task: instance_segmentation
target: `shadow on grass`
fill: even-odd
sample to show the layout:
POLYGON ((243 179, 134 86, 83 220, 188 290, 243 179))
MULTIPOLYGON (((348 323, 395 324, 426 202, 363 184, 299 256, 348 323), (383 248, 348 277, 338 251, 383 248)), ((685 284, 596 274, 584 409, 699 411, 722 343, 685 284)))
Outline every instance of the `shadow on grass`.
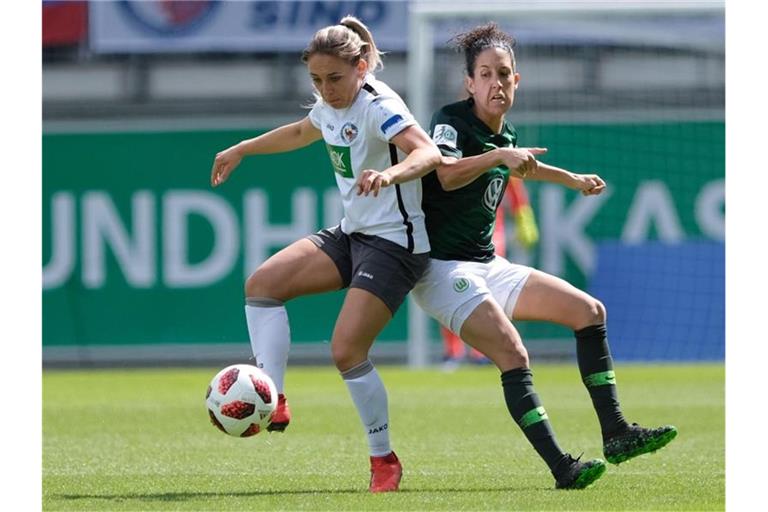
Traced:
POLYGON ((270 490, 231 492, 182 492, 111 494, 61 494, 53 495, 49 497, 67 500, 98 499, 107 500, 132 500, 155 501, 184 501, 192 499, 209 498, 242 497, 252 497, 276 495, 295 495, 332 494, 354 494, 364 492, 359 489, 308 489, 299 491, 293 490, 270 490))
MULTIPOLYGON (((68 500, 98 499, 105 500, 131 500, 154 501, 184 501, 194 499, 234 497, 283 496, 295 496, 329 494, 333 495, 352 494, 368 495, 368 490, 363 488, 337 489, 318 489, 292 490, 264 490, 233 492, 175 492, 153 493, 113 494, 51 494, 48 498, 68 500)), ((527 487, 503 488, 475 487, 456 489, 434 488, 404 488, 399 490, 397 494, 424 493, 438 493, 442 495, 468 493, 503 493, 525 491, 534 491, 549 490, 538 486, 525 486, 527 487)))

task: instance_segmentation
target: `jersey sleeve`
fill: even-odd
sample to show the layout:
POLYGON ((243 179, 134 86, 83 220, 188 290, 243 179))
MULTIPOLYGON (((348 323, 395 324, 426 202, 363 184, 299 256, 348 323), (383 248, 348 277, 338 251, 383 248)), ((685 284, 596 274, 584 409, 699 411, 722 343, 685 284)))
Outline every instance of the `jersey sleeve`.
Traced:
POLYGON ((454 157, 458 159, 462 158, 463 154, 463 147, 466 136, 467 129, 464 122, 455 117, 445 115, 442 111, 438 111, 433 117, 430 129, 430 134, 433 140, 440 150, 443 156, 454 157))
POLYGON ((387 142, 408 127, 416 124, 414 117, 403 103, 394 98, 385 98, 377 99, 372 103, 369 118, 369 127, 372 133, 377 137, 387 142))

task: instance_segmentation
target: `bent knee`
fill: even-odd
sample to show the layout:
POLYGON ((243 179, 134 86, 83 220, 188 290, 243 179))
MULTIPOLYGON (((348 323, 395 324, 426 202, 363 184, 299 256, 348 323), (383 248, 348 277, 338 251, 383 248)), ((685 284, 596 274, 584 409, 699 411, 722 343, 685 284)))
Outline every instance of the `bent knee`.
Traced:
POLYGON ((529 367, 529 358, 527 350, 520 339, 509 339, 504 342, 497 351, 489 356, 501 371, 506 371, 512 369, 524 367, 529 367))
POLYGON ((602 324, 606 322, 606 309, 602 302, 590 296, 587 300, 585 300, 582 314, 582 318, 579 319, 578 324, 574 326, 576 330, 593 325, 602 324))
POLYGON ((368 359, 368 354, 352 348, 348 346, 339 344, 332 344, 331 349, 331 356, 337 369, 341 372, 348 370, 358 365, 368 359))
POLYGON ((262 297, 278 299, 282 300, 284 295, 279 284, 273 273, 266 272, 261 266, 246 279, 244 289, 245 297, 262 297))
POLYGON ((520 340, 514 346, 513 353, 517 367, 529 367, 529 356, 527 350, 520 340))

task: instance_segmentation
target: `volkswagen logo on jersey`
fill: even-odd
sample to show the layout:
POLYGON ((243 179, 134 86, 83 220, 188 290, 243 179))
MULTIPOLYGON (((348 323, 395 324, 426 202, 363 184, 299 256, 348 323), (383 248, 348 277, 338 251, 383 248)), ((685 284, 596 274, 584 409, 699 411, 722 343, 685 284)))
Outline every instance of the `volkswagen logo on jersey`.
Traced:
POLYGON ((496 176, 491 180, 486 189, 483 198, 483 205, 491 212, 495 212, 499 201, 503 191, 504 180, 501 176, 496 176))
POLYGON ((353 140, 357 137, 359 131, 357 127, 351 122, 347 122, 342 126, 341 131, 341 136, 342 140, 348 144, 351 144, 353 140))
POLYGON ((120 0, 119 5, 127 18, 142 30, 160 36, 177 36, 189 34, 211 20, 213 12, 219 7, 220 1, 191 1, 187 0, 171 1, 166 0, 149 2, 145 1, 138 1, 120 0))

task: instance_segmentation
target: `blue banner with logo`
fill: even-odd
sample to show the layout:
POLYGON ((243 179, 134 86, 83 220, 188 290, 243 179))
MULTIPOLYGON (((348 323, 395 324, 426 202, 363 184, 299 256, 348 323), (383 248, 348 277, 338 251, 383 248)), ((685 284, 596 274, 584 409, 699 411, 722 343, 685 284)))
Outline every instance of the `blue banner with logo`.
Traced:
POLYGON ((407 18, 408 2, 404 0, 312 1, 149 1, 114 0, 91 3, 90 22, 90 37, 91 49, 98 53, 187 52, 226 51, 301 51, 319 28, 335 24, 343 17, 349 14, 362 19, 375 35, 378 45, 389 50, 405 50, 407 42, 407 18))
MULTIPOLYGON (((90 3, 89 21, 90 49, 97 53, 235 52, 300 52, 319 28, 336 24, 346 15, 356 16, 370 28, 380 49, 387 51, 403 51, 407 50, 410 0, 291 0, 267 1, 201 0, 189 1, 105 0, 90 3)), ((705 48, 721 48, 725 26, 722 12, 664 19, 650 13, 639 12, 630 17, 618 18, 608 23, 601 19, 585 20, 576 23, 568 16, 549 11, 546 16, 499 17, 498 22, 522 44, 573 44, 577 42, 592 44, 635 44, 639 41, 653 41, 663 45, 705 48)), ((436 20, 433 27, 435 44, 443 48, 451 37, 476 24, 478 20, 459 17, 436 20)), ((509 2, 510 10, 517 4, 509 2)), ((524 3, 517 7, 524 10, 524 3)))

